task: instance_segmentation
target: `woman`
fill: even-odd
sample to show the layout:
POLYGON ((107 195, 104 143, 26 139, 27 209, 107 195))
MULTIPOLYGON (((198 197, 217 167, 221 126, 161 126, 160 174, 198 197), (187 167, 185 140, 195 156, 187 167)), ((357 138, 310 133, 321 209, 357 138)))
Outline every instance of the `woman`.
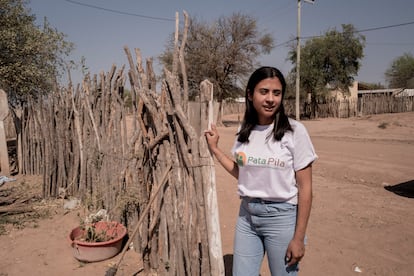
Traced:
POLYGON ((269 266, 272 275, 297 275, 298 263, 304 255, 305 249, 305 235, 312 203, 312 163, 318 158, 306 129, 300 122, 287 117, 283 104, 283 99, 286 89, 286 84, 283 74, 277 69, 273 67, 260 67, 250 76, 245 93, 246 107, 244 117, 232 150, 235 159, 226 156, 218 146, 219 135, 215 125, 204 132, 210 149, 222 166, 232 175, 238 179, 238 193, 241 199, 240 209, 235 231, 233 265, 233 275, 259 275, 260 269, 264 254, 267 253, 269 266))

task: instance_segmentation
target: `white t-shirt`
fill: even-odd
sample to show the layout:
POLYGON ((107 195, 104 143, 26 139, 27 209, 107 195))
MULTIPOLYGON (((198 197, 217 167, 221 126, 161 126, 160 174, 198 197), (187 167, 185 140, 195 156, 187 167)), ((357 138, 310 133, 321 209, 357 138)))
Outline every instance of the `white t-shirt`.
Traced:
POLYGON ((257 125, 251 132, 248 143, 241 143, 236 140, 232 149, 232 153, 239 167, 238 186, 238 195, 264 199, 279 202, 288 202, 293 204, 297 204, 297 197, 298 189, 296 183, 295 172, 304 168, 318 158, 308 133, 303 124, 293 119, 289 118, 289 122, 294 132, 288 130, 280 141, 276 141, 272 136, 273 124, 269 125, 257 125))

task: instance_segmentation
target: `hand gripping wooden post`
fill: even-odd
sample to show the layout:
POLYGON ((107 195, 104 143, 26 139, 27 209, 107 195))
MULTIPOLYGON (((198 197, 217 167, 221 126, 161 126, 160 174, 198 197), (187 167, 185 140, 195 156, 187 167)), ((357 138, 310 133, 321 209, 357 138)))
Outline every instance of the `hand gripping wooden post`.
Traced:
POLYGON ((9 112, 8 105, 7 95, 4 90, 0 89, 0 170, 3 175, 9 175, 10 173, 9 162, 7 145, 4 125, 4 121, 8 115, 9 112))

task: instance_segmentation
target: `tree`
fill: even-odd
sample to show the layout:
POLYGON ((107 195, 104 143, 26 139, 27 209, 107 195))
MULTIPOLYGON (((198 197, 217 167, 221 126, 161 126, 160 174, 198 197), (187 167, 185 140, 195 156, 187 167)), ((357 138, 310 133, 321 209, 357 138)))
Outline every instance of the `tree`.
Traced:
POLYGON ((385 76, 390 88, 414 88, 414 57, 411 53, 406 53, 401 56, 396 58, 392 63, 389 69, 385 72, 385 76))
MULTIPOLYGON (((345 92, 348 92, 361 65, 360 61, 363 57, 363 49, 365 45, 365 37, 357 33, 352 24, 342 24, 342 33, 334 29, 327 31, 324 36, 316 37, 306 41, 305 45, 301 47, 300 82, 302 95, 310 93, 314 100, 319 96, 326 96, 327 89, 327 85, 333 89, 340 89, 345 92)), ((296 64, 296 48, 292 45, 289 55, 292 64, 296 64)), ((290 73, 296 77, 296 65, 290 73)))
MULTIPOLYGON (((190 99, 198 95, 200 82, 208 78, 214 85, 214 96, 220 102, 227 97, 231 97, 242 94, 244 79, 251 73, 252 68, 256 66, 255 61, 263 53, 270 53, 274 46, 272 37, 268 34, 259 31, 256 24, 256 20, 250 17, 239 13, 236 13, 229 17, 222 17, 211 24, 199 21, 194 17, 190 18, 187 41, 185 49, 185 59, 188 78, 190 99)), ((174 42, 172 38, 165 51, 160 57, 161 63, 167 68, 171 68, 172 55, 174 47, 174 42)))
POLYGON ((54 89, 60 76, 65 68, 64 56, 68 56, 70 52, 73 48, 73 44, 65 41, 65 35, 50 26, 45 18, 42 28, 35 25, 35 16, 30 14, 30 10, 25 7, 28 1, 22 0, 0 0, 0 86, 7 92, 9 99, 12 103, 17 104, 24 102, 26 96, 31 95, 36 97, 42 94, 48 93, 54 89))

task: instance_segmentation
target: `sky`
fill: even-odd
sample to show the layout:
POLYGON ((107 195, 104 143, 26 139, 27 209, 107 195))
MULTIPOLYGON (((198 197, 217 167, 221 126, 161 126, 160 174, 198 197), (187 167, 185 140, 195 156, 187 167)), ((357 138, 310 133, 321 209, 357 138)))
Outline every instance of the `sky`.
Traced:
MULTIPOLYGON (((150 0, 30 0, 28 7, 37 19, 37 24, 41 26, 45 16, 52 27, 66 35, 66 40, 75 43, 75 49, 69 58, 79 64, 83 56, 89 71, 93 74, 109 71, 114 64, 119 70, 124 64, 128 67, 124 46, 128 47, 132 53, 134 48, 140 48, 143 60, 154 57, 154 66, 157 74, 161 67, 156 59, 164 50, 170 36, 175 30, 175 16, 178 11, 181 27, 184 20, 183 11, 203 22, 211 23, 221 17, 228 17, 235 13, 247 14, 257 20, 258 29, 273 36, 276 46, 270 54, 261 56, 258 60, 260 64, 278 67, 286 76, 292 68, 292 64, 287 59, 289 49, 285 43, 297 37, 298 19, 298 0, 290 0, 150 0)), ((323 35, 329 30, 342 31, 342 24, 351 24, 367 38, 360 69, 356 81, 386 85, 384 74, 394 60, 405 53, 414 54, 414 0, 315 0, 313 4, 302 1, 300 21, 301 43, 303 45, 307 37, 323 35)), ((75 83, 81 81, 81 69, 70 72, 75 83)))

